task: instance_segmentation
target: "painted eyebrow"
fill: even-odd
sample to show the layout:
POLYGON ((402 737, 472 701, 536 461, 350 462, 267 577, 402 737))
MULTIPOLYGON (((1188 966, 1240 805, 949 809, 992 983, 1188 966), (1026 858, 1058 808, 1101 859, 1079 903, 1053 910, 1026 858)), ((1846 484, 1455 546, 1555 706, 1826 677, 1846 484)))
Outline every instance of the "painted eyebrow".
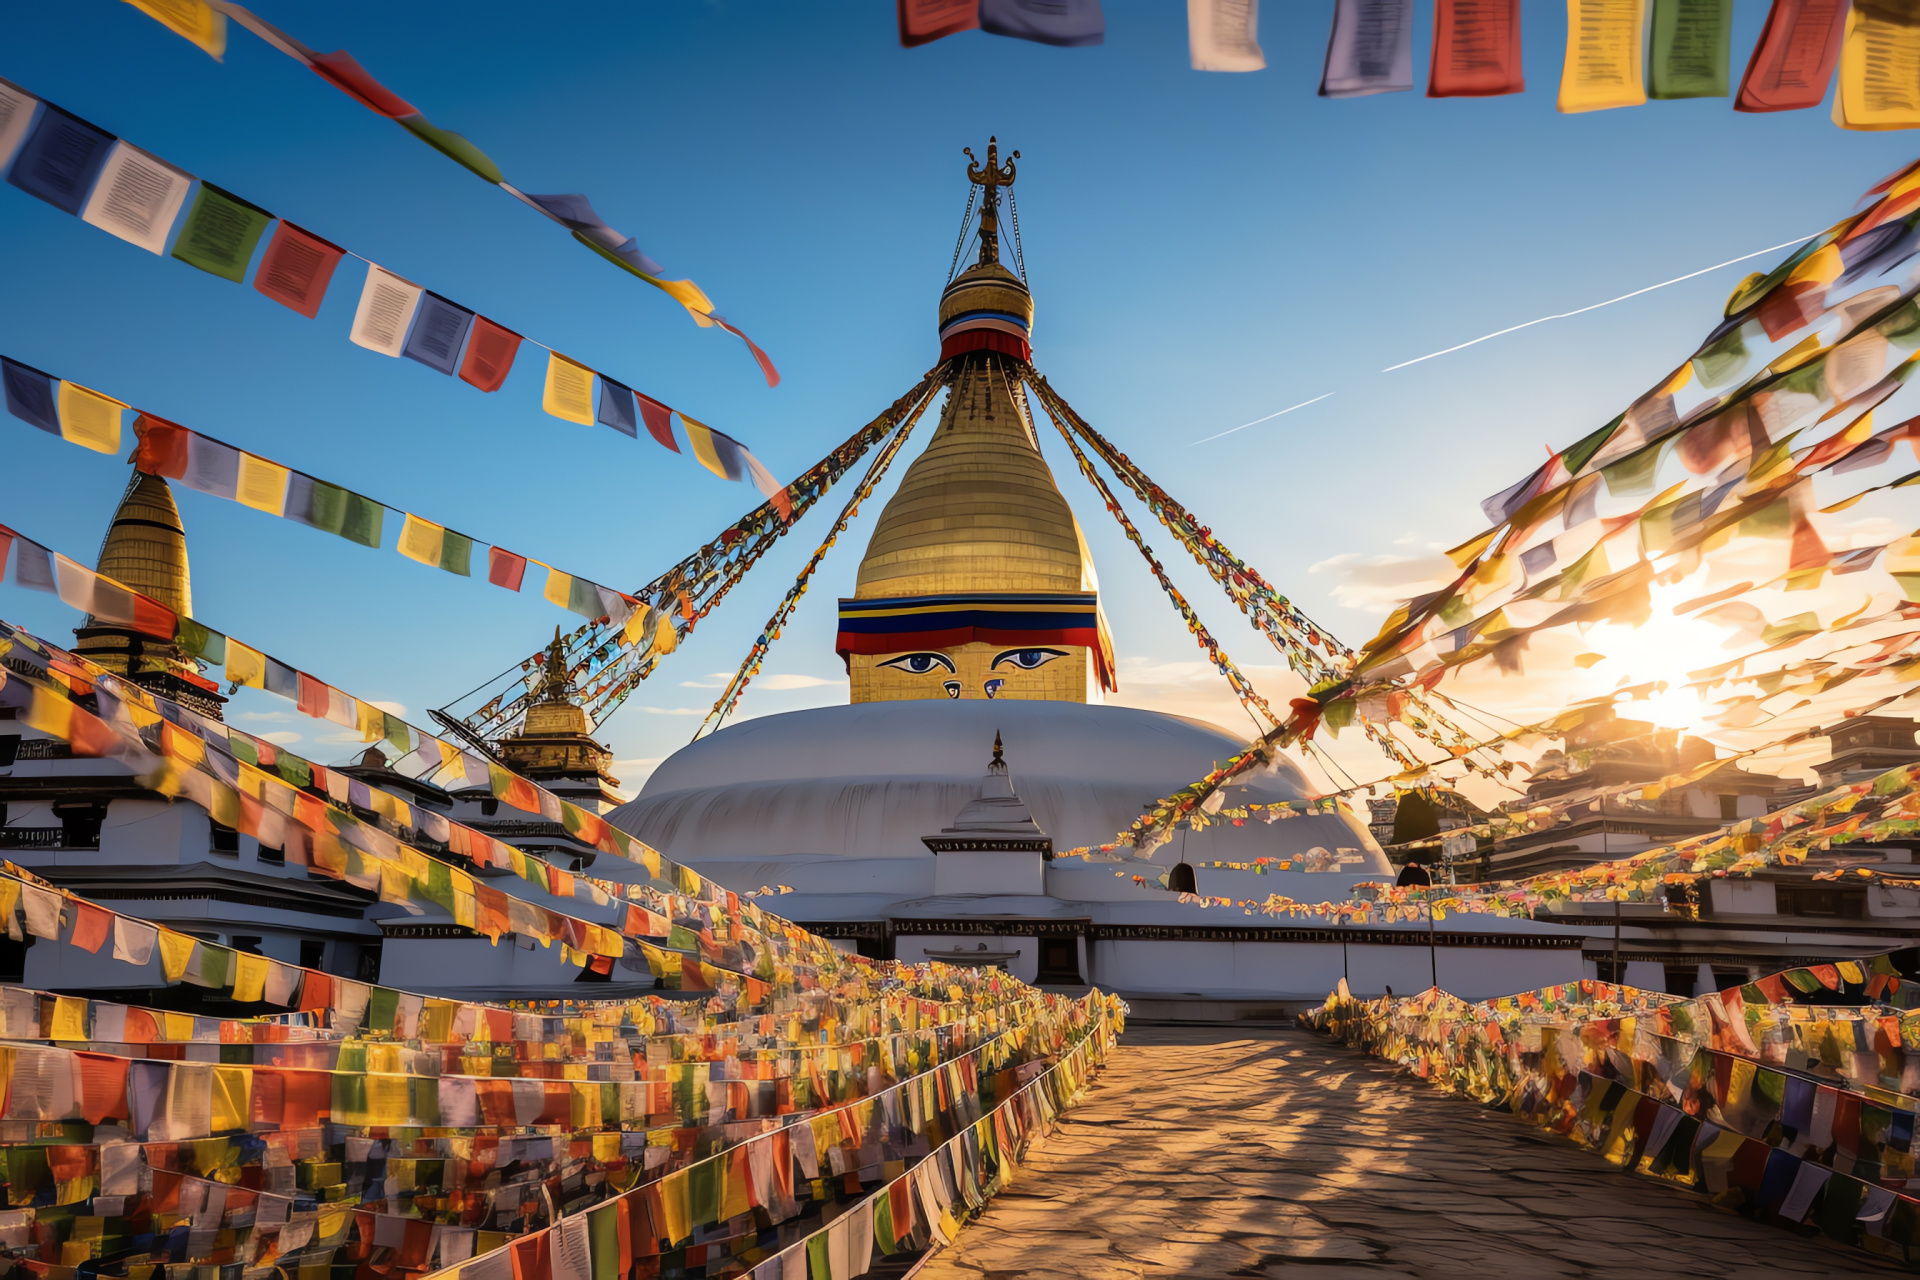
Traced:
POLYGON ((950 658, 943 654, 925 651, 904 654, 879 664, 883 666, 895 667, 914 657, 927 657, 932 659, 943 667, 949 673, 955 673, 955 667, 950 658))

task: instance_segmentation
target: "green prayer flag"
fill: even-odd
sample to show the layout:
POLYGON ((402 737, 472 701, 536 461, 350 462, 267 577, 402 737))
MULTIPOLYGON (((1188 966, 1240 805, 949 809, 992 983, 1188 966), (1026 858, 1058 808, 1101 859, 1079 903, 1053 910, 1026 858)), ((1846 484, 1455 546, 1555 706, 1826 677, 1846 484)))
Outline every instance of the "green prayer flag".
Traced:
POLYGON ((1652 45, 1647 65, 1649 97, 1656 99, 1727 97, 1732 0, 1655 0, 1652 19, 1652 45))
POLYGON ((1749 320, 1703 348, 1692 360, 1692 364, 1704 387, 1711 389, 1723 385, 1745 364, 1748 354, 1745 339, 1746 325, 1754 323, 1749 320))
POLYGON ((807 1240, 806 1244, 809 1280, 833 1280, 831 1270, 827 1236, 824 1229, 807 1240))
POLYGON ((315 527, 375 549, 381 546, 384 507, 361 495, 315 479, 313 485, 311 522, 315 527))
POLYGON ((216 666, 224 666, 226 658, 226 638, 223 634, 213 630, 190 618, 180 617, 177 628, 176 643, 187 655, 196 657, 216 666))
POLYGON ((1602 469, 1601 474, 1610 496, 1636 495, 1652 491, 1662 449, 1661 444, 1655 443, 1643 447, 1602 469))
POLYGON ((277 765, 280 776, 287 782, 297 787, 305 788, 312 784, 311 763, 302 758, 282 751, 278 757, 277 765))
POLYGON ((884 1194, 875 1196, 873 1220, 876 1243, 883 1254, 890 1255, 898 1251, 897 1236, 893 1225, 890 1196, 884 1194))
POLYGON ((1623 422, 1625 414, 1621 414, 1601 428, 1583 438, 1567 449, 1563 456, 1563 463, 1569 474, 1577 475, 1612 436, 1623 422))
POLYGON ((235 736, 229 739, 229 750, 234 757, 243 762, 257 767, 259 763, 258 752, 253 742, 243 737, 235 736))
POLYGON ((589 1211, 587 1216, 593 1280, 616 1280, 621 1270, 618 1241, 618 1214, 625 1211, 623 1205, 607 1204, 589 1211))
POLYGON ((499 184, 504 181, 504 176, 492 159, 462 135, 434 126, 422 114, 416 114, 399 118, 398 122, 420 139, 490 183, 499 184))
POLYGON ((199 984, 214 989, 224 988, 230 985, 233 952, 229 949, 202 941, 196 950, 199 961, 199 984))
POLYGON ((445 863, 434 861, 429 864, 426 891, 427 898, 440 906, 450 914, 454 911, 451 877, 451 870, 445 863))
POLYGON ((713 1226, 721 1221, 724 1163, 717 1159, 706 1159, 689 1166, 689 1219, 695 1226, 713 1226))
POLYGON ((273 215, 209 183, 203 182, 171 256, 208 272, 237 283, 242 281, 256 246, 273 215))
POLYGON ((439 566, 442 570, 462 576, 470 576, 470 562, 472 547, 472 539, 449 529, 444 531, 439 566))
POLYGON ((412 751, 414 747, 411 730, 407 723, 389 713, 382 712, 384 740, 392 744, 404 754, 412 751))
POLYGON ((367 1028, 378 1033, 389 1033, 393 1031, 398 1005, 399 991, 375 985, 372 989, 367 1012, 367 1028))

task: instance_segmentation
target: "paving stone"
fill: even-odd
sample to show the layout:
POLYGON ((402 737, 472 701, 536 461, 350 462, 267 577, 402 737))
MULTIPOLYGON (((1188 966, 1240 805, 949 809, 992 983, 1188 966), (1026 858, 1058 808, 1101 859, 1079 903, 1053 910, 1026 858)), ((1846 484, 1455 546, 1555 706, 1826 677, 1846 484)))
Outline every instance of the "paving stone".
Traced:
POLYGON ((1629 1174, 1512 1116, 1443 1094, 1381 1062, 1296 1030, 1135 1027, 1059 1131, 1034 1148, 1011 1188, 916 1274, 923 1280, 1156 1280, 1172 1276, 1270 1280, 1356 1280, 1361 1276, 1604 1278, 1683 1276, 1738 1280, 1791 1276, 1890 1276, 1903 1269, 1874 1257, 1719 1211, 1690 1190, 1629 1174))

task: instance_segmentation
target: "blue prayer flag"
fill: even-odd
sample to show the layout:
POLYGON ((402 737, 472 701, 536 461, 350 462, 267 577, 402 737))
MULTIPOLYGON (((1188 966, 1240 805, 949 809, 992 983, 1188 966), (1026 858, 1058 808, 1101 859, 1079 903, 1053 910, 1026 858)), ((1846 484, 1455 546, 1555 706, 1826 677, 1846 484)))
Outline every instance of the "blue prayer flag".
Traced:
POLYGON ((664 269, 637 247, 636 239, 612 228, 601 219, 584 194, 570 193, 539 195, 523 193, 527 199, 561 223, 645 274, 658 275, 664 269))
POLYGON ((48 103, 43 114, 7 176, 7 182, 73 215, 79 215, 116 139, 110 134, 48 103))
POLYGON ((598 412, 598 422, 636 439, 638 426, 636 418, 634 394, 629 388, 601 374, 601 395, 598 412))
POLYGON ((474 318, 474 313, 430 292, 423 292, 414 325, 402 351, 403 355, 449 376, 455 372, 463 342, 474 318))
POLYGON ((56 436, 61 434, 56 409, 51 375, 0 356, 0 378, 3 382, 7 409, 14 416, 56 436))

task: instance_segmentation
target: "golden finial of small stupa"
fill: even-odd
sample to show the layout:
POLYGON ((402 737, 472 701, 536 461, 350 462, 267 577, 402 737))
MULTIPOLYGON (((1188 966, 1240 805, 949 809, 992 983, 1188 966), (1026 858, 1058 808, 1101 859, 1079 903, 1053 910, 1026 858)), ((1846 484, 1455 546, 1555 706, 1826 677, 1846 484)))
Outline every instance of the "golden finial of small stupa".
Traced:
POLYGON ((545 701, 567 701, 570 695, 570 683, 565 663, 564 646, 560 628, 556 625, 554 638, 546 652, 544 674, 540 689, 540 698, 545 701))
POLYGON ((976 160, 970 147, 962 149, 970 161, 968 176, 971 182, 984 188, 980 233, 981 248, 978 262, 982 264, 998 262, 997 208, 999 188, 1012 186, 1017 170, 1013 162, 1021 158, 1018 149, 1010 153, 1007 164, 1003 167, 999 164, 996 136, 990 136, 986 162, 983 166, 976 160))

